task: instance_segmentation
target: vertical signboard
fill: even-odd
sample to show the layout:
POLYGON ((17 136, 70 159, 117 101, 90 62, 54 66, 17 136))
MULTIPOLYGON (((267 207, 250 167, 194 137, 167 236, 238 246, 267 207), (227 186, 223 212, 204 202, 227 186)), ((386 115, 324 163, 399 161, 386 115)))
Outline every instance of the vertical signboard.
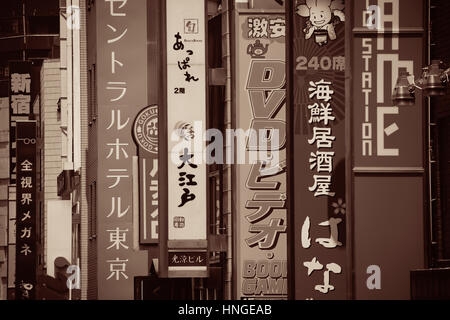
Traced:
POLYGON ((236 31, 236 95, 236 136, 241 132, 247 132, 246 141, 236 143, 236 191, 236 257, 237 273, 236 298, 241 299, 287 299, 286 184, 286 111, 285 100, 286 96, 285 49, 285 19, 283 10, 264 11, 252 10, 238 12, 236 31), (242 157, 241 150, 245 156, 245 164, 238 160, 242 157))
POLYGON ((344 29, 346 17, 344 13, 345 5, 343 0, 324 1, 296 0, 293 5, 291 34, 293 39, 292 54, 294 62, 290 71, 292 78, 292 110, 291 114, 293 123, 292 143, 293 201, 292 199, 294 220, 293 233, 295 255, 292 260, 295 270, 295 299, 346 299, 346 237, 345 160, 345 83, 344 29))
POLYGON ((36 134, 36 121, 24 121, 18 120, 16 123, 16 149, 17 171, 16 204, 16 269, 15 282, 16 299, 21 300, 35 299, 36 286, 37 242, 37 219, 36 176, 36 150, 37 141, 36 134))
POLYGON ((203 156, 204 144, 204 131, 206 120, 206 97, 205 34, 206 30, 205 7, 205 0, 188 0, 184 1, 168 0, 166 4, 167 38, 167 114, 168 148, 168 235, 169 258, 168 265, 169 276, 206 276, 207 264, 205 252, 207 247, 207 205, 206 166, 203 156))
POLYGON ((398 106, 392 100, 392 95, 398 76, 402 71, 419 77, 424 64, 425 36, 424 28, 425 10, 425 0, 353 0, 351 28, 352 40, 351 60, 352 80, 352 116, 354 200, 353 206, 355 294, 356 299, 410 299, 410 270, 422 268, 424 264, 423 237, 423 190, 424 158, 423 121, 424 107, 421 93, 417 88, 415 104, 407 106, 398 106))
POLYGON ((32 112, 31 105, 31 68, 32 64, 28 61, 11 61, 9 65, 10 74, 9 83, 10 119, 10 177, 10 184, 16 184, 16 161, 15 157, 16 151, 16 141, 15 136, 16 132, 15 127, 16 120, 26 120, 32 112))
POLYGON ((133 174, 132 157, 138 153, 132 137, 133 121, 140 110, 147 105, 147 69, 146 0, 122 1, 105 0, 97 2, 97 32, 98 100, 98 200, 97 232, 98 236, 98 299, 134 299, 134 277, 148 275, 148 259, 146 251, 138 251, 133 242, 134 234, 140 230, 133 228, 133 214, 137 208, 133 207, 133 184, 139 177, 133 174))
POLYGON ((416 105, 407 107, 400 107, 395 105, 392 100, 392 93, 400 71, 406 71, 411 75, 421 76, 421 71, 423 59, 423 1, 363 0, 354 3, 353 49, 352 61, 354 68, 353 79, 354 115, 353 130, 355 134, 354 139, 354 164, 356 168, 367 167, 422 167, 422 147, 419 143, 422 139, 422 100, 417 89, 416 105))
POLYGON ((134 140, 138 149, 139 165, 139 186, 140 228, 140 243, 147 244, 158 243, 158 235, 159 231, 158 226, 158 159, 158 105, 152 105, 141 110, 135 119, 133 126, 133 134, 134 140))

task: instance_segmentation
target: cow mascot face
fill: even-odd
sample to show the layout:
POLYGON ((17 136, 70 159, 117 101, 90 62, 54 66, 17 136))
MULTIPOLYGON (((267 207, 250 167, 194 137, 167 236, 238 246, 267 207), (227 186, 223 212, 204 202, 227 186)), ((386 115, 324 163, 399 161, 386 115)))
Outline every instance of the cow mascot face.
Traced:
POLYGON ((314 39, 317 44, 321 46, 327 43, 329 38, 331 40, 336 40, 336 35, 334 26, 340 22, 345 21, 344 6, 343 0, 306 0, 306 2, 297 7, 297 14, 303 17, 310 17, 306 24, 306 28, 302 30, 305 34, 305 39, 310 39, 314 34, 314 39))

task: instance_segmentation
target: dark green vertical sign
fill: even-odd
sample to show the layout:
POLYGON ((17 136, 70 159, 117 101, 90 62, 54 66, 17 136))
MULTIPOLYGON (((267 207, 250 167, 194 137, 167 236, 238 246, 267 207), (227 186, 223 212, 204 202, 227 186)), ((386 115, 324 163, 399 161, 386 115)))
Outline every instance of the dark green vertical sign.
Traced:
POLYGON ((36 223, 37 206, 36 189, 36 145, 37 141, 36 134, 36 121, 16 121, 16 149, 17 171, 16 214, 16 299, 21 300, 35 299, 37 250, 36 223))
POLYGON ((290 31, 292 42, 290 56, 294 59, 289 71, 292 81, 290 96, 292 100, 290 116, 292 123, 290 169, 293 180, 291 180, 293 221, 289 224, 293 227, 294 255, 291 264, 295 265, 295 282, 290 284, 295 286, 295 299, 344 299, 346 295, 346 238, 345 160, 345 86, 344 82, 345 66, 344 45, 345 5, 343 0, 325 1, 298 0, 294 2, 290 15, 293 27, 290 31))

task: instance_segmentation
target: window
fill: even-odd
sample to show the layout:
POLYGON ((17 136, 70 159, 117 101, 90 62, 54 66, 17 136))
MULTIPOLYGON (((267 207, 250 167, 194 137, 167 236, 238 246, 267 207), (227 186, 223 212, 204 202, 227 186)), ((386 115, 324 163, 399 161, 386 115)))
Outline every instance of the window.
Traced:
POLYGON ((210 173, 209 182, 209 219, 210 231, 209 229, 210 234, 222 234, 223 228, 222 202, 221 193, 222 192, 221 187, 221 182, 220 171, 213 172, 215 173, 210 173))

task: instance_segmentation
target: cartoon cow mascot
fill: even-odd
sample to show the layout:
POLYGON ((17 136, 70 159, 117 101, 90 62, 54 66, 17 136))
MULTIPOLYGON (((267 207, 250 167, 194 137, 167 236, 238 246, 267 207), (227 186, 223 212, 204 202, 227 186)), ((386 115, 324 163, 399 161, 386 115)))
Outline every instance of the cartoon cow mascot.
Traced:
POLYGON ((321 46, 328 42, 328 37, 331 41, 336 39, 336 35, 334 26, 340 22, 345 21, 345 15, 343 10, 345 6, 343 0, 306 0, 306 4, 302 4, 297 7, 297 14, 303 17, 310 17, 306 24, 306 28, 302 30, 305 34, 305 40, 310 39, 314 33, 314 39, 317 44, 321 46))

